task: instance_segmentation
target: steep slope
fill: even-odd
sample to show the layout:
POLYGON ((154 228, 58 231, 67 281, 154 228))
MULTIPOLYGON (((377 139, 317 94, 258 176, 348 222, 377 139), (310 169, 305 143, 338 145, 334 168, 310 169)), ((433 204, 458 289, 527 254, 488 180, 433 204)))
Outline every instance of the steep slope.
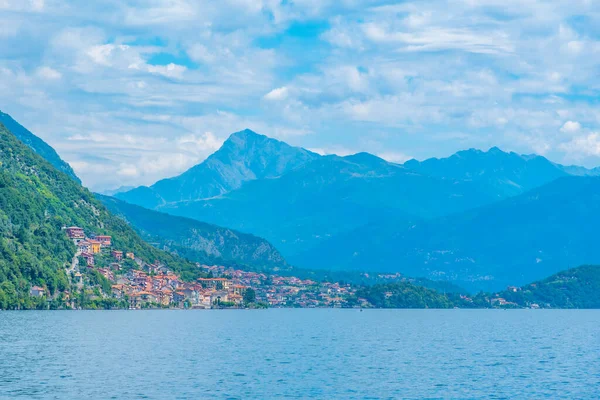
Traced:
POLYGON ((41 139, 33 134, 13 119, 11 116, 0 111, 0 123, 2 124, 21 141, 59 170, 65 173, 78 183, 81 183, 79 179, 75 174, 70 165, 61 159, 54 149, 41 139))
POLYGON ((165 203, 181 201, 190 201, 217 196, 238 188, 245 182, 260 179, 276 177, 319 156, 306 150, 290 146, 285 143, 272 139, 249 130, 245 130, 232 134, 229 138, 217 152, 213 154, 200 164, 190 169, 181 175, 173 178, 161 180, 150 187, 142 187, 123 193, 118 193, 116 197, 130 203, 144 206, 148 208, 154 208, 165 203))
POLYGON ((76 249, 63 230, 64 226, 78 225, 90 233, 112 235, 113 247, 129 251, 146 260, 160 260, 188 280, 200 275, 196 265, 146 244, 125 222, 109 213, 105 207, 89 192, 64 173, 59 171, 21 142, 0 123, 0 308, 27 306, 29 286, 36 285, 45 287, 52 294, 69 288, 64 266, 70 263, 76 249))
POLYGON ((342 269, 364 269, 398 271, 411 276, 422 276, 434 279, 448 279, 470 289, 497 290, 509 284, 521 284, 542 278, 558 271, 566 266, 574 266, 589 263, 600 263, 600 250, 596 243, 595 229, 600 220, 600 177, 565 177, 521 195, 497 203, 454 215, 427 221, 420 221, 405 229, 386 222, 379 222, 323 243, 321 248, 288 260, 299 265, 310 265, 316 268, 327 266, 342 269))
POLYGON ((486 152, 474 149, 461 151, 447 158, 438 159, 434 158, 420 162, 416 160, 410 160, 405 163, 404 167, 422 174, 454 181, 471 181, 476 182, 499 199, 520 194, 526 191, 550 182, 560 177, 568 175, 562 166, 553 163, 543 157, 535 155, 520 155, 513 152, 507 153, 495 147, 486 152))
MULTIPOLYGON (((481 193, 476 185, 470 182, 450 182, 421 175, 372 156, 366 157, 359 155, 349 157, 327 156, 318 158, 297 168, 278 178, 257 180, 246 183, 240 189, 212 199, 167 204, 159 209, 171 214, 184 216, 251 233, 264 237, 280 249, 286 257, 316 245, 325 238, 354 229, 375 220, 394 220, 401 225, 425 217, 433 217, 470 208, 493 201, 489 196, 481 193)), ((308 269, 313 266, 302 265, 308 269)))
POLYGON ((148 242, 155 243, 161 248, 178 253, 189 259, 209 265, 217 264, 227 266, 246 265, 255 269, 268 270, 287 267, 286 261, 276 249, 267 241, 258 237, 190 219, 173 216, 126 203, 115 198, 99 195, 95 196, 114 214, 124 219, 148 242))

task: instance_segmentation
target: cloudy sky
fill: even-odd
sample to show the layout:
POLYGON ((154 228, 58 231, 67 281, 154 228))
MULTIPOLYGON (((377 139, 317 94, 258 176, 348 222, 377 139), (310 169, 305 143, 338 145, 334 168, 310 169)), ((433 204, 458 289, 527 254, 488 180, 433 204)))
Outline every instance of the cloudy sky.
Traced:
POLYGON ((366 150, 391 161, 449 155, 459 149, 497 147, 523 153, 540 153, 558 162, 600 166, 600 2, 593 0, 455 0, 441 1, 307 0, 0 0, 0 108, 52 145, 71 164, 87 186, 99 190, 125 185, 149 184, 163 177, 173 176, 206 158, 233 132, 246 128, 319 152, 345 154, 366 150))

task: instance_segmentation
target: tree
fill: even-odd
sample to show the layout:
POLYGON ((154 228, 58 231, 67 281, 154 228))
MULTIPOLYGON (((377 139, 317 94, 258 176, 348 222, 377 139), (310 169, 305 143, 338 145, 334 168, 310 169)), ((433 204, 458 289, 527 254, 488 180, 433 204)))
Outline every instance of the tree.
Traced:
POLYGON ((243 297, 244 301, 246 304, 253 303, 256 301, 256 294, 254 289, 252 288, 248 288, 245 292, 243 297))

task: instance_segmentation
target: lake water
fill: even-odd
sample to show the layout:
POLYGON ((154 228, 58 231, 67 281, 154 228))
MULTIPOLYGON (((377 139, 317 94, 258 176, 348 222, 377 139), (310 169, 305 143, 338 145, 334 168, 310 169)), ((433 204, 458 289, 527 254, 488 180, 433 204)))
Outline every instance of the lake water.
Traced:
POLYGON ((536 310, 398 310, 274 309, 246 311, 74 311, 0 312, 0 398, 133 399, 141 398, 164 399, 272 399, 283 398, 356 399, 439 398, 539 398, 592 399, 600 397, 600 311, 536 310))

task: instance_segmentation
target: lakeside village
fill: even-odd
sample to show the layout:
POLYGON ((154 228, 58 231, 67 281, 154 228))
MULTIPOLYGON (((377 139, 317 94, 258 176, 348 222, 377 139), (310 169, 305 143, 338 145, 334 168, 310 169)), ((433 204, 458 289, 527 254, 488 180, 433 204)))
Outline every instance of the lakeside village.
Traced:
MULTIPOLYGON (((151 263, 143 260, 127 249, 113 248, 111 236, 88 234, 80 227, 64 227, 66 234, 76 245, 77 251, 66 271, 73 293, 64 292, 51 295, 46 287, 32 286, 29 295, 42 301, 59 303, 58 308, 66 307, 74 309, 89 308, 127 308, 131 309, 160 308, 205 309, 289 307, 304 308, 361 308, 382 307, 385 302, 393 303, 396 293, 383 291, 370 300, 360 297, 364 292, 357 286, 335 282, 319 282, 295 277, 251 272, 220 266, 196 265, 207 275, 192 282, 183 281, 177 274, 158 261, 151 263)), ((518 304, 506 300, 498 295, 488 297, 484 294, 473 297, 458 294, 454 304, 468 308, 519 308, 518 304)), ((408 281, 400 273, 376 275, 377 282, 391 283, 408 281)), ((519 292, 521 288, 509 287, 508 292, 519 292)), ((536 304, 530 304, 529 308, 541 308, 536 304)))
MULTIPOLYGON (((117 249, 112 246, 111 236, 88 234, 81 227, 69 227, 63 229, 77 247, 77 251, 67 272, 72 287, 79 292, 86 291, 89 300, 122 308, 127 307, 131 309, 152 308, 191 308, 196 309, 258 307, 347 307, 349 298, 355 296, 355 289, 349 285, 341 285, 337 283, 321 283, 309 280, 250 272, 217 266, 196 265, 205 271, 208 278, 200 278, 193 282, 185 282, 165 265, 157 261, 150 263, 137 257, 134 253, 125 249, 117 249)), ((71 293, 62 293, 63 300, 71 309, 81 307, 71 293)), ((41 297, 49 295, 43 287, 34 286, 29 293, 34 297, 41 297)))

